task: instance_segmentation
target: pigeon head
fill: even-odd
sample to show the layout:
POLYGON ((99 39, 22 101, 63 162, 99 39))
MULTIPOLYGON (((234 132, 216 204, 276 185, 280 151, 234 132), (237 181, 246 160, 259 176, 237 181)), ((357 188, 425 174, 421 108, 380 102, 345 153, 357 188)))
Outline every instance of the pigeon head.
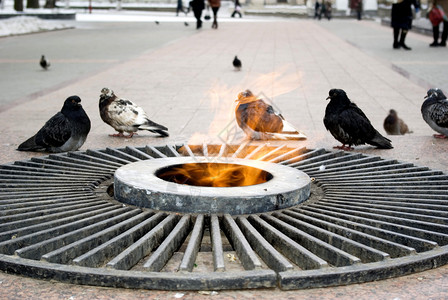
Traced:
POLYGON ((331 89, 329 92, 329 96, 325 99, 329 100, 328 99, 332 100, 333 99, 343 98, 347 98, 347 96, 344 90, 340 89, 331 89))
POLYGON ((69 96, 65 101, 62 109, 61 112, 64 113, 64 111, 72 111, 80 109, 82 106, 80 102, 82 102, 81 101, 80 97, 76 96, 69 96))
POLYGON ((241 103, 241 104, 246 103, 252 102, 257 100, 257 99, 250 90, 245 90, 247 91, 241 92, 239 93, 237 99, 234 101, 241 103))
POLYGON ((446 97, 442 91, 438 88, 432 88, 427 91, 427 95, 424 97, 427 98, 431 96, 434 96, 436 99, 441 100, 446 99, 446 97))
POLYGON ((103 88, 101 91, 101 96, 103 96, 112 97, 114 94, 113 90, 112 90, 108 88, 103 88))
POLYGON ((389 115, 393 116, 397 116, 397 112, 393 109, 392 108, 389 112, 389 115))

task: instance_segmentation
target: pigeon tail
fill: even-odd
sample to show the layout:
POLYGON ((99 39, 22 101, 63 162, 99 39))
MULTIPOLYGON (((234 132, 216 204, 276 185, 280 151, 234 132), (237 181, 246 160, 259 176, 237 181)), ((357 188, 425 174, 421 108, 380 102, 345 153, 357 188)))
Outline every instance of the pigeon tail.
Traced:
POLYGON ((384 149, 392 149, 393 147, 390 140, 387 138, 386 138, 379 133, 377 132, 375 136, 372 140, 367 143, 374 146, 376 146, 377 148, 384 149))
POLYGON ((19 145, 17 149, 19 151, 43 151, 46 149, 41 146, 37 145, 35 142, 35 136, 33 136, 31 137, 19 145))
POLYGON ((168 137, 169 135, 170 134, 166 131, 162 130, 148 130, 154 133, 160 134, 159 135, 162 137, 168 137))

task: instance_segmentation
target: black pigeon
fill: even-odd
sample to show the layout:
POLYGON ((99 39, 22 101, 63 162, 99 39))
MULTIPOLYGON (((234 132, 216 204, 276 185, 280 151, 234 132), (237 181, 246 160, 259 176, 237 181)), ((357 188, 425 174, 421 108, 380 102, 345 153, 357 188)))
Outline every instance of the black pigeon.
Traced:
POLYGON ((89 118, 80 104, 81 100, 78 96, 71 96, 65 100, 64 104, 61 110, 46 122, 44 126, 33 136, 18 146, 18 151, 41 151, 57 153, 56 152, 76 151, 84 144, 91 127, 90 119, 89 118))
POLYGON ((356 104, 351 102, 344 91, 340 89, 331 89, 329 92, 329 97, 326 98, 331 100, 327 105, 323 121, 326 128, 335 138, 344 145, 336 147, 335 148, 346 150, 352 150, 352 145, 360 145, 365 143, 384 149, 389 149, 393 148, 390 140, 384 137, 374 128, 369 120, 360 108, 356 104))
POLYGON ((428 90, 426 98, 421 107, 421 111, 423 118, 428 125, 435 131, 440 134, 434 134, 434 137, 439 138, 448 138, 448 101, 446 97, 442 91, 437 88, 428 90))
POLYGON ((189 23, 185 22, 184 23, 185 26, 189 26, 189 23))
POLYGON ((236 120, 239 126, 246 134, 249 138, 258 140, 265 139, 306 139, 306 136, 285 120, 282 115, 274 110, 274 108, 263 100, 256 97, 250 90, 247 90, 238 94, 237 105, 235 111, 236 120))
POLYGON ((50 64, 46 59, 44 55, 42 55, 40 61, 40 65, 43 69, 47 70, 50 66, 50 64))
POLYGON ((384 121, 383 126, 385 130, 388 135, 403 135, 407 133, 411 133, 406 123, 400 118, 398 116, 397 112, 393 109, 391 109, 388 116, 386 117, 384 121))
POLYGON ((239 60, 237 56, 236 55, 233 61, 233 65, 235 68, 235 69, 239 71, 241 69, 242 65, 242 63, 240 59, 239 60))
POLYGON ((113 134, 110 136, 125 137, 131 138, 139 130, 147 130, 165 137, 169 136, 168 129, 164 126, 151 121, 145 111, 130 100, 118 98, 110 88, 103 88, 100 95, 99 106, 100 115, 103 121, 114 128, 119 134, 113 134), (124 135, 123 132, 129 133, 129 135, 124 135))

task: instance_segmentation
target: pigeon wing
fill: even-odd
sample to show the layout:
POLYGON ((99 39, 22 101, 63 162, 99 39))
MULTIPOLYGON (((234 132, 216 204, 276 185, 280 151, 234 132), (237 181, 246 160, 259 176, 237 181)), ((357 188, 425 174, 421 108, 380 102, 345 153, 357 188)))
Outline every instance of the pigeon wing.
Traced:
POLYGON ((338 123, 340 127, 345 134, 351 138, 352 144, 362 144, 366 142, 371 140, 375 135, 377 131, 374 128, 362 110, 357 107, 353 102, 349 107, 340 114, 338 119, 338 123))
POLYGON ((114 101, 110 104, 107 112, 111 121, 111 126, 116 129, 123 126, 127 127, 138 126, 136 123, 139 112, 138 108, 132 101, 124 99, 119 99, 114 101))
POLYGON ((65 144, 69 139, 71 135, 71 128, 70 123, 64 115, 59 111, 58 113, 48 120, 35 136, 35 141, 37 145, 43 146, 47 148, 54 147, 59 147, 65 144))
POLYGON ((448 127, 448 99, 443 99, 445 100, 440 100, 435 103, 430 109, 430 114, 431 118, 438 126, 443 127, 448 127))

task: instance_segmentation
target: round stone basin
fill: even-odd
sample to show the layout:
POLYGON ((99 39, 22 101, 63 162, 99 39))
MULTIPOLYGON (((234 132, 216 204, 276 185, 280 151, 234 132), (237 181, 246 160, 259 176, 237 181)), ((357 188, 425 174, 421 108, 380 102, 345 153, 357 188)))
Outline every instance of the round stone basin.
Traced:
POLYGON ((296 169, 282 165, 259 161, 233 158, 212 159, 203 157, 174 157, 140 161, 123 166, 116 170, 114 177, 114 192, 116 200, 133 205, 163 211, 186 213, 230 214, 234 215, 267 212, 294 206, 308 199, 310 192, 310 179, 308 175, 296 169), (219 170, 231 168, 229 179, 224 179, 218 184, 223 186, 211 186, 208 180, 202 181, 200 177, 217 177, 204 171, 211 166, 219 170), (256 177, 252 183, 246 181, 247 177, 256 177), (191 167, 195 167, 192 171, 191 167))

